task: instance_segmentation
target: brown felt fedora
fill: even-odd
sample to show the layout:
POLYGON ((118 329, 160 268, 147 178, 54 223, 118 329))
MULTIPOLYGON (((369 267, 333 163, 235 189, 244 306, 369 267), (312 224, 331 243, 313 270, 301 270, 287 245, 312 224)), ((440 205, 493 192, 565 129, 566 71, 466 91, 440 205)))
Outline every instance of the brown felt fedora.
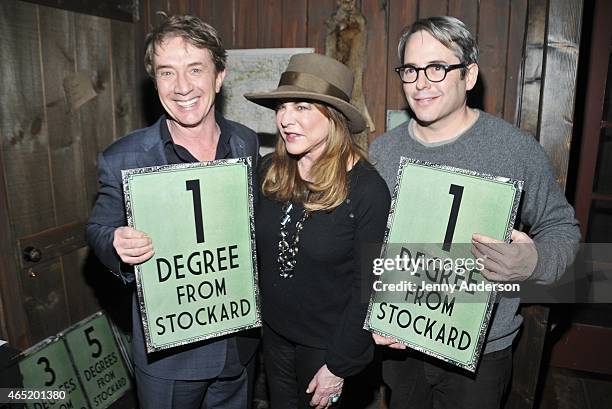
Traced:
POLYGON ((275 109, 279 99, 302 99, 322 102, 335 108, 344 114, 348 120, 349 130, 354 133, 363 131, 366 126, 365 119, 359 110, 350 103, 354 79, 352 72, 347 66, 332 58, 317 53, 306 53, 304 54, 296 54, 291 57, 285 71, 281 76, 278 86, 275 90, 267 92, 248 93, 243 96, 249 100, 264 107, 275 109))

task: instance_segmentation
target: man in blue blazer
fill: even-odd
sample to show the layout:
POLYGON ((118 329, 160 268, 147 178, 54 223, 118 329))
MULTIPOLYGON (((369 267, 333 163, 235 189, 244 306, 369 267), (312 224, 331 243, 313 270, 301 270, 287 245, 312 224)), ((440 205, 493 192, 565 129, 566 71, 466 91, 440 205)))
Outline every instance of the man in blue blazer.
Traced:
MULTIPOLYGON (((225 119, 215 111, 215 98, 221 87, 225 74, 226 52, 215 29, 194 16, 171 16, 146 36, 145 68, 154 81, 160 100, 166 112, 154 125, 131 133, 114 142, 99 156, 98 165, 100 186, 97 200, 87 227, 88 242, 102 262, 126 284, 134 281, 133 266, 153 257, 154 249, 150 239, 145 233, 127 226, 122 189, 121 170, 133 168, 251 156, 255 167, 258 157, 258 136, 247 127, 225 119)), ((249 407, 247 365, 251 362, 257 345, 257 337, 242 336, 219 338, 152 354, 146 353, 140 314, 134 295, 133 310, 133 352, 139 401, 142 408, 245 408, 249 407)))

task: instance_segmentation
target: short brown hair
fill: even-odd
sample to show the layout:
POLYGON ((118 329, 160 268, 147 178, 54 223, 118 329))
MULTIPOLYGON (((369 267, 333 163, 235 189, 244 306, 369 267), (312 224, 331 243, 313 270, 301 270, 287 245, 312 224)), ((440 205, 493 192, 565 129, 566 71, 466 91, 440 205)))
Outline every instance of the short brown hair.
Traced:
POLYGON ((410 26, 406 28, 400 39, 398 46, 398 55, 400 64, 404 64, 404 53, 407 42, 411 35, 420 31, 425 31, 448 48, 453 51, 461 63, 468 65, 478 62, 478 58, 479 52, 477 43, 473 35, 465 24, 460 20, 454 17, 448 16, 436 16, 418 20, 410 26))
POLYGON ((153 61, 156 46, 162 43, 166 38, 173 37, 181 37, 186 41, 197 48, 208 49, 210 52, 217 72, 224 71, 226 64, 227 53, 215 28, 203 21, 197 17, 190 15, 180 15, 168 16, 164 13, 158 13, 166 18, 164 21, 148 33, 145 39, 145 51, 144 62, 146 71, 151 78, 155 78, 155 71, 153 61))

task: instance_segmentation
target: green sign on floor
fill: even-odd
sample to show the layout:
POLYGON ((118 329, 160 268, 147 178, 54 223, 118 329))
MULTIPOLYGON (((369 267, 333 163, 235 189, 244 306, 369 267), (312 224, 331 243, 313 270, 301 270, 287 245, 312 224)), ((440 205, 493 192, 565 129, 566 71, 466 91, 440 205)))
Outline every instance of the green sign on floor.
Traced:
POLYGON ((64 399, 48 399, 37 401, 30 400, 27 404, 27 408, 70 408, 85 409, 89 408, 85 394, 82 388, 65 343, 61 338, 54 338, 42 342, 24 352, 24 358, 20 360, 19 367, 23 380, 23 387, 27 389, 43 389, 51 391, 60 392, 64 399))
POLYGON ((484 342, 496 293, 495 288, 482 275, 482 260, 477 259, 470 253, 472 233, 479 233, 501 240, 509 241, 517 211, 523 182, 506 178, 480 174, 471 171, 432 164, 402 157, 392 204, 381 258, 374 262, 375 280, 365 328, 380 335, 392 337, 412 348, 471 371, 475 371, 484 342))
POLYGON ((97 409, 107 408, 124 394, 131 386, 130 377, 123 362, 123 358, 115 340, 109 321, 105 315, 99 313, 81 322, 73 328, 62 334, 68 346, 85 391, 90 401, 92 408, 97 409))
POLYGON ((148 234, 153 243, 155 254, 150 260, 136 267, 136 280, 143 325, 148 352, 156 351, 228 334, 261 325, 258 297, 253 215, 253 193, 250 157, 200 163, 172 165, 123 171, 123 181, 129 225, 148 234))

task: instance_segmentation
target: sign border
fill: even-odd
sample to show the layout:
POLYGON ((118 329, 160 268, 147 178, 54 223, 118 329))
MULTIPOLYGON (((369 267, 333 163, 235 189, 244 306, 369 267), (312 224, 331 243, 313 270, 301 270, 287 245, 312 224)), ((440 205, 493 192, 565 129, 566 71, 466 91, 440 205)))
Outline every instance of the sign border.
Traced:
POLYGON ((252 324, 204 335, 189 338, 182 341, 171 342, 158 346, 151 345, 151 337, 148 318, 146 312, 141 277, 142 272, 140 264, 135 266, 135 271, 138 305, 140 311, 147 352, 150 353, 227 335, 244 330, 261 327, 261 315, 258 272, 256 249, 253 196, 252 157, 241 157, 239 158, 223 159, 199 162, 156 166, 123 170, 121 170, 127 221, 129 226, 134 227, 132 200, 129 182, 129 176, 136 174, 142 174, 214 166, 221 166, 241 164, 247 167, 248 198, 251 256, 253 271, 253 284, 255 304, 255 319, 252 324))
MULTIPOLYGON (((59 342, 59 343, 63 344, 69 359, 69 364, 73 371, 81 393, 88 407, 91 408, 91 404, 78 370, 74 361, 72 354, 64 337, 63 336, 63 332, 69 329, 76 328, 83 320, 71 325, 64 330, 54 335, 48 337, 40 341, 28 348, 22 351, 17 355, 9 360, 9 366, 14 364, 18 366, 24 360, 28 358, 28 357, 41 351, 52 344, 59 342)), ((98 314, 102 312, 97 312, 92 315, 98 314)), ((29 407, 29 405, 24 405, 24 407, 29 407)), ((21 368, 19 368, 20 373, 21 375, 21 368)))
POLYGON ((101 310, 81 320, 58 333, 57 336, 61 338, 64 342, 81 385, 83 393, 91 408, 95 408, 85 388, 85 381, 80 377, 79 369, 76 365, 74 354, 70 346, 66 337, 67 334, 76 330, 82 326, 101 317, 108 323, 110 330, 110 334, 120 355, 121 364, 125 370, 128 381, 128 389, 122 394, 118 396, 103 408, 108 408, 127 394, 129 390, 135 390, 134 388, 135 384, 133 371, 130 370, 121 349, 120 342, 114 329, 114 323, 105 312, 101 310))
MULTIPOLYGON (((389 236, 394 219, 401 181, 404 174, 405 165, 410 164, 456 173, 463 175, 478 177, 492 181, 511 184, 516 189, 508 223, 503 240, 508 243, 510 239, 519 208, 520 200, 523 189, 524 182, 516 179, 488 174, 451 166, 401 156, 396 182, 392 194, 392 199, 380 255, 381 259, 386 256, 389 236)), ((424 354, 470 371, 475 373, 483 349, 495 299, 497 295, 497 291, 490 291, 483 320, 481 323, 475 350, 471 360, 466 364, 455 360, 439 353, 432 351, 410 342, 398 339, 398 342, 424 354)), ((371 294, 363 329, 385 337, 398 337, 370 326, 370 320, 374 303, 374 293, 371 294)))

